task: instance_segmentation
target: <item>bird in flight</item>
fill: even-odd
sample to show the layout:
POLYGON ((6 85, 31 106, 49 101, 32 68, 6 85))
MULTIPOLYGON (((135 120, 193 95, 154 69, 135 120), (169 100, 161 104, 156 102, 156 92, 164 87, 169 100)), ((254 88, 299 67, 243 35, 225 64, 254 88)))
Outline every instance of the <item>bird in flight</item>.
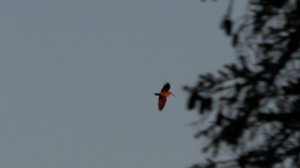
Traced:
POLYGON ((171 95, 175 96, 170 90, 170 84, 168 83, 166 83, 161 90, 161 92, 159 93, 154 93, 155 96, 159 96, 158 101, 158 108, 160 112, 164 107, 167 100, 167 97, 171 95))

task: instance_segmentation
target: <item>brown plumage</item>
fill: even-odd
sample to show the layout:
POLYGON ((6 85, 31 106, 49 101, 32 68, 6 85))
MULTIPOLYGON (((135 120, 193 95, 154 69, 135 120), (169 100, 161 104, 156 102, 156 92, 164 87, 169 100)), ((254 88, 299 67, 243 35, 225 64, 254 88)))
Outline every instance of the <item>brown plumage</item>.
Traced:
POLYGON ((164 107, 166 103, 167 99, 168 96, 173 95, 174 97, 174 95, 170 90, 170 84, 168 83, 166 83, 161 90, 161 92, 159 93, 155 93, 156 96, 159 96, 158 101, 158 108, 160 112, 164 107))

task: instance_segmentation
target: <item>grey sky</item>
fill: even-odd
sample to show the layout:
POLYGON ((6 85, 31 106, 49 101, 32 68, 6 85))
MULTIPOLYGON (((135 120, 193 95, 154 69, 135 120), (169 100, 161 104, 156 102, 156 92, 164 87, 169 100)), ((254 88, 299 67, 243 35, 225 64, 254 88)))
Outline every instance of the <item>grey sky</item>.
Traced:
POLYGON ((181 168, 189 166, 203 157, 199 150, 200 142, 192 137, 196 129, 185 125, 199 118, 197 114, 187 112, 185 106, 187 95, 181 88, 186 84, 194 85, 199 74, 215 70, 224 63, 233 60, 233 52, 228 39, 219 28, 219 22, 227 7, 227 1, 202 3, 196 0, 84 0, 0 0, 0 79, 0 167, 5 168, 160 168, 181 168), (160 114, 157 109, 157 101, 153 94, 168 80, 176 97, 171 97, 160 114))

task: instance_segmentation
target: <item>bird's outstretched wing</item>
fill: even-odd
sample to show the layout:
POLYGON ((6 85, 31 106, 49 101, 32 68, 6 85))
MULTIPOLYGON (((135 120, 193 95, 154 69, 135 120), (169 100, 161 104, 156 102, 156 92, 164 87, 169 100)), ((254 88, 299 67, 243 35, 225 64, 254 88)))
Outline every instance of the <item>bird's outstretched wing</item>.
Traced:
POLYGON ((161 90, 161 92, 165 92, 170 90, 170 84, 168 83, 166 83, 161 90))
POLYGON ((158 104, 158 108, 160 112, 164 107, 166 103, 167 99, 166 97, 160 96, 159 95, 158 104))

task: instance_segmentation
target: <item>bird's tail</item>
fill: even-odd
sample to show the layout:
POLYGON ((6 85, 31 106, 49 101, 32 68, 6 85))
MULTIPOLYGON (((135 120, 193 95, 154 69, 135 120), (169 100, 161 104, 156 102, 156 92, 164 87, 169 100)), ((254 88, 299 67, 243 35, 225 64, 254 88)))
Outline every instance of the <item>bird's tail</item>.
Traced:
POLYGON ((161 94, 157 93, 154 93, 155 96, 159 96, 161 94))

